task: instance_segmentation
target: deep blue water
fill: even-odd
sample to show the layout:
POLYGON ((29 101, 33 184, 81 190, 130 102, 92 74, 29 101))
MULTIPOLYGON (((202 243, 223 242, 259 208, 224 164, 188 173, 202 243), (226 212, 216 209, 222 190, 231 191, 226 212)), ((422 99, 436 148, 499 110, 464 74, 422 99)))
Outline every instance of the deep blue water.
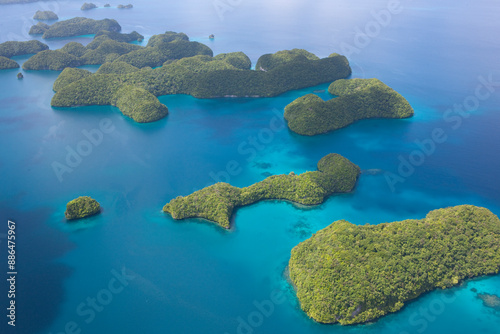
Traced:
MULTIPOLYGON (((111 8, 80 12, 81 1, 54 1, 0 7, 0 41, 31 39, 27 34, 36 9, 52 9, 63 19, 80 16, 117 19, 125 32, 136 30, 147 37, 170 30, 182 32, 212 48, 215 54, 242 50, 255 62, 261 54, 302 47, 323 57, 335 52, 348 54, 354 77, 377 77, 405 96, 415 109, 415 118, 403 120, 366 120, 330 134, 306 138, 292 133, 282 124, 283 107, 301 95, 329 87, 325 85, 287 93, 275 98, 198 100, 188 96, 161 96, 171 112, 167 118, 153 124, 136 124, 112 107, 86 107, 53 110, 50 106, 53 83, 59 72, 24 72, 24 80, 16 80, 17 69, 0 71, 0 213, 0 239, 7 230, 7 218, 17 222, 18 244, 17 329, 7 328, 2 314, 2 333, 66 333, 76 326, 83 333, 391 333, 500 333, 500 315, 482 305, 471 287, 481 292, 500 294, 500 276, 478 279, 446 292, 438 291, 425 295, 399 312, 368 325, 346 327, 313 323, 301 311, 283 275, 292 247, 339 218, 362 224, 424 217, 429 210, 459 204, 481 205, 500 215, 499 84, 480 90, 486 98, 474 101, 477 86, 484 81, 500 82, 499 8, 496 1, 401 1, 392 15, 379 16, 379 25, 374 14, 387 9, 391 1, 214 1, 142 1, 131 10, 111 8), (160 210, 174 196, 186 195, 220 179, 240 187, 265 179, 266 175, 313 170, 321 157, 332 152, 342 154, 365 170, 380 170, 362 175, 354 193, 332 197, 320 206, 304 209, 285 202, 264 202, 236 211, 233 230, 228 232, 196 220, 174 221, 160 210), (68 147, 75 150, 85 137, 82 131, 98 130, 101 122, 111 123, 111 130, 72 171, 58 178, 51 164, 65 162, 68 147), (89 195, 101 202, 103 213, 82 223, 67 224, 64 220, 65 203, 80 195, 89 195), (389 185, 387 175, 397 175, 400 160, 423 157, 413 171, 389 185), (134 278, 108 300, 109 282, 123 269, 134 278), (428 143, 434 131, 439 131, 444 139, 423 156, 415 141, 428 143), (265 316, 259 318, 257 305, 281 292, 282 297, 265 316), (96 296, 107 303, 92 317, 86 302, 96 296), (471 110, 460 115, 447 110, 465 102, 471 110), (233 175, 227 173, 228 163, 238 165, 233 175), (362 39, 357 32, 367 30, 372 37, 362 39), (227 10, 217 13, 216 6, 227 10)), ((48 41, 52 50, 71 40, 89 43, 91 36, 48 41)), ((5 239, 1 239, 0 268, 6 268, 5 239)), ((0 308, 5 310, 8 298, 1 292, 0 308)), ((328 93, 317 93, 325 99, 331 98, 328 93)), ((15 58, 22 64, 28 57, 15 58)))

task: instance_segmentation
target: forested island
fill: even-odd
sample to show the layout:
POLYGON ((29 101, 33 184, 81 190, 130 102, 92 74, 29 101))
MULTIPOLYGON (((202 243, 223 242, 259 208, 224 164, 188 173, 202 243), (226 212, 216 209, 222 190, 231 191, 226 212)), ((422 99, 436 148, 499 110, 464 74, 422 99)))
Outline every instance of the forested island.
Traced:
POLYGON ((87 3, 85 2, 81 7, 81 9, 82 11, 89 10, 97 8, 97 7, 98 6, 93 3, 87 3))
POLYGON ((31 40, 29 41, 20 42, 18 41, 8 41, 0 44, 0 56, 8 58, 15 56, 30 54, 35 54, 41 51, 46 50, 49 48, 47 45, 36 40, 31 40))
POLYGON ((148 47, 122 55, 110 64, 106 64, 97 72, 74 81, 67 77, 69 72, 63 71, 55 82, 64 80, 68 85, 59 85, 51 102, 52 107, 65 107, 87 105, 114 105, 119 96, 118 92, 124 92, 132 88, 140 91, 152 101, 152 97, 173 94, 188 94, 198 98, 233 97, 272 97, 290 90, 312 86, 346 77, 351 73, 347 59, 341 55, 333 54, 326 58, 313 60, 301 58, 288 61, 268 71, 255 71, 250 69, 251 65, 250 59, 243 52, 237 52, 212 56, 212 51, 207 47, 177 39, 171 40, 165 36, 158 35, 148 41, 148 47), (163 60, 165 56, 181 58, 166 60, 161 67, 153 69, 147 65, 159 59, 163 60), (185 55, 193 52, 210 53, 209 55, 198 55, 191 57, 185 55))
POLYGON ((145 37, 134 31, 128 34, 124 34, 116 32, 103 31, 99 31, 95 36, 92 42, 85 46, 80 43, 74 42, 69 42, 61 48, 56 50, 48 50, 39 53, 28 59, 23 65, 23 69, 28 70, 62 70, 68 67, 75 67, 85 65, 91 65, 102 64, 117 59, 120 55, 141 49, 141 46, 130 44, 128 42, 141 40, 145 37))
POLYGON ((94 199, 90 197, 86 196, 81 196, 67 203, 65 215, 66 219, 71 220, 79 219, 91 216, 100 213, 101 209, 100 204, 94 199))
POLYGON ((413 116, 414 112, 411 106, 404 97, 377 79, 346 79, 333 82, 329 87, 328 92, 339 97, 326 101, 313 94, 306 95, 297 99, 285 107, 285 117, 291 130, 299 134, 311 136, 332 131, 346 126, 358 120, 372 118, 407 118, 413 116))
POLYGON ((43 25, 37 24, 37 28, 30 29, 31 32, 36 33, 43 31, 42 38, 47 39, 59 37, 69 37, 92 34, 95 34, 102 30, 117 32, 121 31, 121 27, 117 21, 113 19, 106 19, 98 20, 82 17, 76 17, 74 18, 57 22, 47 27, 43 25))
POLYGON ((58 20, 58 15, 52 11, 41 11, 39 10, 34 14, 33 19, 38 20, 58 20))
POLYGON ((30 29, 28 33, 30 35, 43 35, 50 27, 49 25, 43 22, 38 22, 38 23, 30 27, 30 29))
POLYGON ((238 188, 226 183, 218 183, 195 192, 185 197, 180 196, 172 200, 163 207, 163 211, 171 214, 174 219, 196 218, 203 218, 214 222, 225 229, 230 229, 230 218, 234 209, 264 200, 286 200, 305 205, 316 205, 322 203, 325 198, 335 193, 343 193, 352 191, 356 184, 360 171, 359 167, 340 155, 332 153, 322 158, 317 165, 318 170, 297 175, 293 173, 287 174, 270 176, 262 181, 245 188, 238 188))
POLYGON ((424 219, 415 219, 376 225, 355 225, 343 220, 335 222, 298 245, 292 251, 289 263, 289 273, 302 309, 314 320, 321 323, 339 323, 344 325, 368 322, 401 309, 407 302, 429 291, 452 287, 469 278, 498 273, 500 268, 500 219, 487 209, 468 205, 463 205, 431 211, 424 219))
POLYGON ((20 67, 18 63, 6 57, 0 56, 0 70, 7 69, 11 69, 18 68, 20 67))

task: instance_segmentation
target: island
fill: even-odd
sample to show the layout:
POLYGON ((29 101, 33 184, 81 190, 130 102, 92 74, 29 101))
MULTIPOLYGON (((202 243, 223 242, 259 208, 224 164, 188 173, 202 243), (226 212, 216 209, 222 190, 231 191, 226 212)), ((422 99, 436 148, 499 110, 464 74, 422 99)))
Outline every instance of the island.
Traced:
POLYGON ((85 47, 81 43, 71 42, 67 43, 63 48, 40 54, 33 57, 23 64, 23 68, 27 70, 62 70, 67 67, 75 67, 83 65, 94 65, 112 61, 127 62, 141 67, 150 66, 159 66, 168 60, 176 59, 193 56, 198 54, 211 55, 213 54, 212 50, 203 44, 196 42, 191 42, 185 39, 186 35, 181 33, 168 32, 162 35, 156 35, 152 36, 146 47, 128 43, 135 41, 142 41, 144 36, 134 31, 128 34, 106 31, 100 31, 95 34, 94 40, 85 47), (156 39, 165 37, 159 45, 155 44, 156 39))
POLYGON ((87 3, 85 2, 81 7, 81 9, 82 11, 87 10, 89 10, 97 8, 97 6, 93 3, 87 3))
POLYGON ((23 79, 24 77, 22 73, 20 71, 17 75, 18 80, 19 79, 23 79))
POLYGON ((6 57, 0 56, 0 70, 7 69, 11 69, 18 68, 20 67, 18 63, 6 57))
POLYGON ((105 30, 113 32, 118 32, 122 29, 117 21, 113 19, 106 19, 98 20, 82 17, 76 17, 71 19, 60 21, 53 24, 43 33, 42 38, 47 39, 53 38, 70 37, 83 35, 94 34, 102 30, 105 30))
POLYGON ((289 274, 302 309, 309 317, 320 323, 338 323, 345 325, 369 322, 390 313, 398 311, 408 302, 429 291, 450 288, 469 278, 498 273, 500 268, 500 220, 489 209, 468 205, 433 210, 423 219, 414 219, 375 225, 356 225, 343 220, 337 221, 293 248, 289 264, 289 274))
POLYGON ((39 22, 35 25, 31 26, 31 27, 28 33, 30 35, 42 35, 51 27, 47 24, 42 22, 39 22))
POLYGON ((133 5, 131 4, 125 5, 121 5, 121 4, 116 7, 119 9, 129 9, 133 8, 133 5))
POLYGON ((101 209, 100 204, 94 199, 90 197, 86 196, 81 196, 67 203, 66 209, 65 216, 67 220, 72 220, 84 218, 100 213, 101 209))
POLYGON ((39 10, 34 14, 33 19, 38 20, 57 20, 59 19, 57 14, 52 11, 41 11, 39 10))
POLYGON ((214 34, 210 34, 209 37, 209 39, 213 40, 215 38, 214 34))
POLYGON ((109 3, 107 4, 106 5, 105 3, 104 8, 108 8, 111 7, 109 3))
POLYGON ((9 58, 16 56, 31 54, 35 54, 41 51, 48 50, 49 46, 36 40, 31 40, 29 41, 20 42, 18 41, 8 41, 0 44, 0 56, 4 57, 9 58))
POLYGON ((112 61, 124 54, 140 49, 141 46, 128 43, 129 41, 142 40, 143 36, 134 31, 128 34, 123 34, 115 32, 103 31, 99 31, 95 36, 92 42, 85 46, 77 42, 69 42, 60 49, 54 50, 47 50, 36 55, 27 60, 23 65, 24 70, 62 70, 68 67, 76 67, 84 65, 89 65, 102 64, 108 61, 112 61))
MULTIPOLYGON (((123 67, 123 62, 135 67, 128 66, 125 74, 99 72, 73 82, 57 90, 51 101, 52 107, 65 107, 91 105, 114 105, 119 90, 124 86, 136 87, 155 96, 174 94, 188 94, 198 98, 235 97, 273 97, 290 90, 303 88, 346 77, 352 73, 348 62, 344 56, 333 54, 326 58, 311 60, 291 60, 268 71, 255 71, 250 69, 251 65, 250 59, 242 51, 214 56, 208 55, 197 55, 186 58, 186 54, 204 52, 208 47, 196 44, 190 45, 186 41, 178 40, 166 42, 159 38, 151 38, 146 48, 124 54, 113 61, 118 63, 115 69, 123 67), (164 61, 163 66, 154 69, 148 66, 162 55, 181 58, 164 61), (170 52, 160 54, 154 50, 164 50, 170 48, 170 52), (93 89, 98 82, 100 90, 93 89)), ((28 61, 23 68, 27 69, 28 61)), ((64 70, 59 77, 65 75, 64 70)))
POLYGON ((317 56, 305 50, 296 48, 291 50, 285 50, 279 51, 273 54, 265 54, 261 56, 258 60, 256 64, 256 69, 263 71, 268 71, 273 69, 281 65, 291 62, 306 62, 310 60, 320 60, 317 56))
POLYGON ((185 197, 180 196, 172 200, 163 207, 163 211, 169 213, 174 219, 197 218, 203 218, 213 222, 223 228, 227 229, 231 227, 230 220, 232 213, 236 208, 249 205, 264 200, 286 200, 305 205, 319 205, 329 196, 335 193, 344 193, 352 191, 356 184, 360 171, 359 167, 340 155, 332 153, 322 158, 317 165, 317 171, 312 171, 297 175, 293 173, 288 174, 270 176, 263 180, 248 187, 238 188, 226 183, 218 183, 195 192, 185 197))
POLYGON ((338 97, 325 101, 315 94, 310 94, 300 97, 285 107, 284 115, 290 129, 298 134, 310 136, 330 132, 347 126, 358 120, 373 118, 407 118, 414 115, 413 109, 404 97, 377 79, 346 79, 333 82, 329 87, 329 93, 338 97))

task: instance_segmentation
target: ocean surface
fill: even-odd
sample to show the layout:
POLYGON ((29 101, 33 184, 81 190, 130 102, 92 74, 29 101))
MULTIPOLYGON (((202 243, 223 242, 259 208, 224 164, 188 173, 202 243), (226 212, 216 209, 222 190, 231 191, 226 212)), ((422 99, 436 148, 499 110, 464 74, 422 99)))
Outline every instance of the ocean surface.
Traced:
MULTIPOLYGON (((1 333, 86 333, 97 334, 122 333, 246 333, 304 333, 419 334, 500 333, 500 312, 485 307, 472 288, 481 293, 500 294, 500 275, 468 281, 456 288, 428 293, 399 311, 372 324, 352 326, 324 325, 313 322, 300 309, 284 273, 292 247, 340 218, 361 225, 424 217, 429 210, 461 204, 482 205, 500 216, 500 38, 500 8, 495 0, 429 1, 330 0, 306 1, 224 0, 158 1, 136 1, 132 10, 102 9, 80 12, 81 1, 56 1, 0 6, 0 41, 32 39, 27 35, 35 10, 54 10, 62 20, 77 16, 117 19, 125 32, 137 31, 147 38, 166 31, 182 32, 212 48, 215 53, 245 51, 254 64, 260 55, 286 49, 303 48, 324 58, 335 51, 349 56, 354 78, 378 78, 402 94, 415 108, 415 117, 403 120, 364 120, 330 134, 304 138, 289 131, 282 120, 283 108, 297 97, 313 92, 328 100, 327 84, 290 92, 274 98, 198 99, 182 95, 160 97, 170 110, 169 117, 152 124, 136 124, 113 107, 50 108, 52 85, 59 71, 23 71, 24 80, 16 79, 17 70, 0 70, 0 272, 7 277, 7 219, 16 221, 17 242, 16 327, 6 326, 7 288, 5 278, 0 285, 1 333), (200 220, 175 221, 161 211, 164 204, 179 195, 185 195, 220 180, 242 187, 264 179, 267 175, 315 170, 318 159, 332 152, 342 154, 364 170, 353 193, 330 197, 324 204, 309 209, 286 202, 269 201, 236 210, 233 230, 226 231, 200 220), (82 222, 67 224, 64 218, 65 203, 80 195, 89 195, 101 202, 103 213, 82 222), (109 129, 70 170, 58 176, 53 163, 65 164, 69 151, 84 147, 85 131, 98 131, 105 122, 109 129), (228 163, 239 166, 228 173, 228 163), (440 133, 438 143, 433 138, 433 133, 440 133)), ((70 41, 91 42, 92 35, 74 38, 45 41, 53 50, 70 41)), ((21 65, 29 56, 15 57, 21 65)))

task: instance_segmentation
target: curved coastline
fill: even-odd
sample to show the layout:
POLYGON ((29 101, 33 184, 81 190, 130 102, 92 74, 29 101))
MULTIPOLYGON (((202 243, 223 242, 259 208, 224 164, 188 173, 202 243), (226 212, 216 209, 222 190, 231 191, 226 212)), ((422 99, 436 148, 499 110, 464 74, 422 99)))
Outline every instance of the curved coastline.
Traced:
POLYGON ((163 211, 169 213, 174 219, 201 218, 211 221, 228 230, 231 226, 230 219, 234 210, 240 207, 250 205, 263 200, 284 200, 305 205, 315 205, 320 204, 329 196, 335 193, 344 193, 352 191, 356 184, 360 171, 359 167, 340 155, 336 154, 329 154, 321 159, 318 163, 318 170, 297 175, 293 173, 271 176, 259 182, 244 188, 238 188, 226 183, 218 183, 195 192, 185 197, 179 196, 168 203, 163 207, 163 211))
POLYGON ((308 316, 320 323, 338 323, 345 325, 369 322, 399 310, 408 302, 427 292, 452 287, 469 278, 498 273, 500 269, 500 219, 487 209, 468 205, 433 210, 423 219, 415 219, 375 225, 355 225, 343 220, 335 222, 298 245, 292 251, 289 263, 290 273, 301 307, 308 316))

